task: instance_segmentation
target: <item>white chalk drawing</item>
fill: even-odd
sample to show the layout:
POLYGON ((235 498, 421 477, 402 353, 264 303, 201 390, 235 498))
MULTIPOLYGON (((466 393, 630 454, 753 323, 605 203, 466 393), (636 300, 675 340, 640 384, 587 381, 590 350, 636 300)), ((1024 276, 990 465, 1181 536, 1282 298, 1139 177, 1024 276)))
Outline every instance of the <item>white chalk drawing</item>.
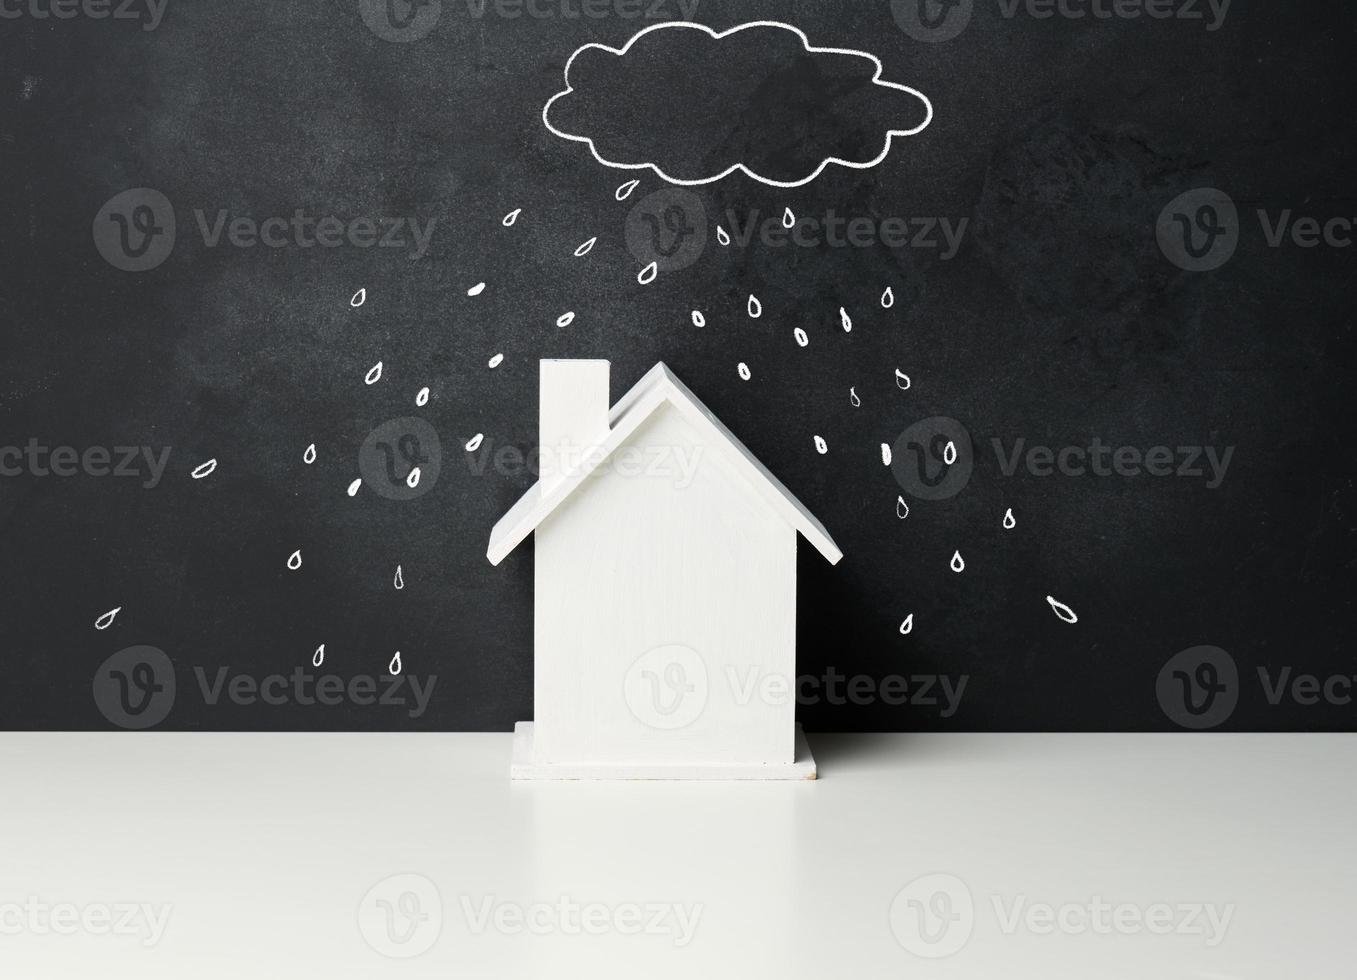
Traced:
POLYGON ((895 136, 912 136, 924 130, 933 120, 932 103, 923 93, 911 87, 882 80, 883 67, 879 59, 869 53, 855 49, 812 46, 804 32, 792 25, 779 21, 765 20, 744 23, 720 32, 704 25, 685 21, 665 22, 648 26, 635 34, 619 49, 596 42, 586 44, 575 50, 567 61, 563 73, 565 88, 551 97, 542 108, 542 120, 547 129, 559 138, 586 144, 591 154, 598 163, 611 169, 628 170, 649 169, 668 183, 683 186, 696 186, 716 182, 737 171, 763 184, 784 188, 803 186, 816 178, 831 164, 862 170, 873 168, 887 159, 895 136), (630 163, 608 160, 601 155, 591 137, 568 133, 555 127, 550 120, 550 109, 557 100, 575 91, 570 82, 570 70, 576 58, 583 52, 592 48, 623 57, 640 38, 655 31, 673 29, 698 30, 717 40, 745 30, 768 27, 786 30, 798 36, 807 54, 835 54, 861 57, 871 62, 875 70, 870 84, 916 96, 924 105, 925 119, 913 129, 887 131, 884 147, 876 157, 862 164, 831 156, 824 159, 809 176, 794 181, 779 181, 756 173, 740 162, 713 176, 687 180, 671 176, 653 162, 630 163))
POLYGON ((491 357, 488 363, 488 367, 491 369, 495 369, 503 362, 504 356, 502 353, 498 353, 491 357))
POLYGON ((845 333, 851 332, 852 328, 852 321, 849 315, 843 307, 839 307, 839 312, 841 325, 845 333))
POLYGON ((291 570, 296 570, 300 568, 302 563, 302 558, 300 550, 298 549, 291 554, 287 560, 287 567, 291 570))
POLYGON ((484 433, 478 433, 466 443, 465 448, 467 452, 475 452, 481 445, 484 437, 484 433))
POLYGON ((306 465, 310 465, 314 463, 317 457, 316 447, 314 443, 311 443, 306 449, 303 456, 303 460, 306 465))
POLYGON ((737 372, 743 381, 749 381, 752 377, 751 372, 747 364, 741 361, 737 366, 737 372))
POLYGON ((355 497, 360 489, 362 482, 362 478, 356 478, 348 485, 346 493, 350 497, 355 497))
POLYGON ((902 495, 897 497, 896 513, 897 517, 902 520, 907 518, 910 512, 909 506, 902 495))
POLYGON ((1008 508, 1003 516, 1002 523, 1003 528, 1008 529, 1013 529, 1016 525, 1016 521, 1013 513, 1012 508, 1008 508))
POLYGON ((944 448, 943 455, 943 462, 949 466, 955 463, 957 459, 957 449, 954 441, 949 440, 944 448))
POLYGON ((325 656, 325 644, 321 643, 318 647, 314 654, 313 653, 312 663, 314 667, 319 667, 323 665, 325 656))
POLYGON ((383 362, 379 360, 369 371, 365 376, 364 381, 366 385, 372 385, 379 381, 383 372, 383 362))
POLYGON ((388 672, 392 675, 399 675, 402 670, 401 652, 397 650, 388 665, 388 672))
POLYGON ((635 179, 626 182, 618 186, 615 191, 615 200, 620 201, 625 200, 635 189, 640 181, 635 179))
POLYGON ((395 590, 402 590, 404 587, 403 571, 402 567, 399 563, 395 572, 393 583, 395 590))
POLYGON ((952 557, 949 566, 953 572, 960 573, 965 569, 965 562, 957 549, 952 557))
POLYGON ((486 283, 482 281, 468 289, 466 295, 470 297, 478 296, 486 289, 486 283))
POLYGON ((901 635, 907 635, 912 632, 914 625, 914 613, 909 613, 899 627, 899 631, 901 635))
POLYGON ((762 313, 762 303, 752 294, 750 294, 747 303, 747 309, 748 315, 752 318, 759 318, 762 313))
POLYGON ((430 394, 430 390, 427 386, 421 388, 417 394, 415 400, 416 407, 424 407, 428 402, 430 394))
POLYGON ((895 371, 895 380, 897 387, 903 390, 908 390, 912 384, 910 377, 897 368, 895 371))
POLYGON ((651 283, 656 279, 658 272, 657 261, 652 261, 643 268, 637 277, 638 283, 645 285, 651 283))
POLYGON ((421 468, 414 465, 407 476, 405 481, 410 489, 417 488, 421 476, 421 468))
POLYGON ((808 336, 806 332, 803 328, 798 327, 794 329, 794 337, 798 345, 804 348, 808 345, 808 336))
POLYGON ((191 477, 196 480, 205 478, 213 473, 217 466, 217 459, 214 457, 194 468, 191 472, 191 477))
POLYGON ((814 435, 813 438, 815 447, 817 452, 822 455, 826 454, 828 449, 826 441, 820 435, 814 435))
POLYGON ((691 320, 694 326, 700 328, 705 327, 706 323, 705 317, 701 311, 693 310, 691 314, 691 320))
POLYGON ((784 209, 784 213, 782 217, 782 224, 784 228, 790 229, 796 224, 796 219, 793 213, 789 207, 784 209))
POLYGON ((590 252, 597 241, 597 237, 591 237, 576 248, 573 254, 576 257, 582 257, 586 255, 590 252))
POLYGON ((881 296, 880 301, 882 308, 890 308, 894 305, 895 297, 892 289, 889 285, 881 296))
POLYGON ((350 305, 355 308, 360 307, 366 302, 366 288, 360 288, 351 298, 350 305))
POLYGON ((850 387, 850 403, 855 408, 861 407, 861 398, 856 394, 855 387, 850 387))
POLYGON ((1078 622, 1078 617, 1070 607, 1047 594, 1046 600, 1057 616, 1065 622, 1070 624, 1074 624, 1078 622))
POLYGON ((575 313, 572 311, 568 311, 558 317, 556 321, 556 327, 561 328, 566 327, 572 323, 575 317, 575 313))
POLYGON ((514 225, 521 213, 521 208, 513 210, 504 216, 502 220, 502 225, 505 227, 510 227, 514 225))
POLYGON ((883 464, 888 467, 891 465, 892 459, 892 453, 890 444, 882 442, 881 444, 881 456, 883 464))
POLYGON ((718 224, 716 228, 716 235, 719 246, 728 246, 731 241, 731 237, 724 227, 718 224))
POLYGON ((105 630, 112 624, 122 607, 118 606, 104 613, 97 618, 94 624, 95 630, 105 630))

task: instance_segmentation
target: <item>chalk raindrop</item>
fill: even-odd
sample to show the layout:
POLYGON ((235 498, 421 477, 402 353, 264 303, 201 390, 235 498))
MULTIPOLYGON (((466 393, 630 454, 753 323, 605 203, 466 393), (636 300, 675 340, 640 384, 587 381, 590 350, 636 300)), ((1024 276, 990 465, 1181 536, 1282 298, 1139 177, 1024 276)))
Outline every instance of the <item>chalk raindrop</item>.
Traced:
POLYGON ((1074 624, 1078 622, 1078 617, 1069 606, 1048 595, 1045 599, 1057 616, 1065 622, 1070 624, 1074 624))

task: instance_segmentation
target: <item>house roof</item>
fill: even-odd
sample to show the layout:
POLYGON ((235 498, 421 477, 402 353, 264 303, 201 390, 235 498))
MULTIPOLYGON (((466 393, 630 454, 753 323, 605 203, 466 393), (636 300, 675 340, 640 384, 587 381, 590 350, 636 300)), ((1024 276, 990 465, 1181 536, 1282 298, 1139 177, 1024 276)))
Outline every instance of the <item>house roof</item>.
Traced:
POLYGON ((583 453, 584 464, 544 491, 540 482, 531 487, 495 525, 491 534, 486 556, 495 566, 583 484, 589 475, 635 432, 645 420, 666 403, 672 406, 719 450, 781 518, 803 535, 832 565, 838 562, 843 554, 822 524, 661 361, 645 374, 609 411, 609 429, 589 452, 583 453))

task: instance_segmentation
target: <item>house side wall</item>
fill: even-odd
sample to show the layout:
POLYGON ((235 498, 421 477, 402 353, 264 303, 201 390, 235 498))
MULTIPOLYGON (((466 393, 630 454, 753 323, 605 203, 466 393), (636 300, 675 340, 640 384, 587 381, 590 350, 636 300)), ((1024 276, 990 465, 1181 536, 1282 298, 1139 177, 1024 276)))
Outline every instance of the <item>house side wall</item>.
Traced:
POLYGON ((773 513, 746 480, 669 405, 658 410, 605 465, 535 531, 535 761, 540 763, 791 762, 793 757, 794 721, 796 532, 773 513))

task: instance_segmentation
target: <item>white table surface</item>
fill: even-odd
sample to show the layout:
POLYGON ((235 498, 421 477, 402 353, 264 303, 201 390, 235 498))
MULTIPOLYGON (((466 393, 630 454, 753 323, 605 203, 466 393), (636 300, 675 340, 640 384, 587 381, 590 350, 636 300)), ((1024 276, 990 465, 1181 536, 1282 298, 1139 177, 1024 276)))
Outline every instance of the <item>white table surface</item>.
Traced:
POLYGON ((130 733, 0 735, 0 978, 371 978, 375 977, 752 978, 1307 978, 1351 976, 1357 940, 1357 737, 1278 735, 811 735, 822 779, 805 783, 509 783, 510 735, 251 735, 130 733))

